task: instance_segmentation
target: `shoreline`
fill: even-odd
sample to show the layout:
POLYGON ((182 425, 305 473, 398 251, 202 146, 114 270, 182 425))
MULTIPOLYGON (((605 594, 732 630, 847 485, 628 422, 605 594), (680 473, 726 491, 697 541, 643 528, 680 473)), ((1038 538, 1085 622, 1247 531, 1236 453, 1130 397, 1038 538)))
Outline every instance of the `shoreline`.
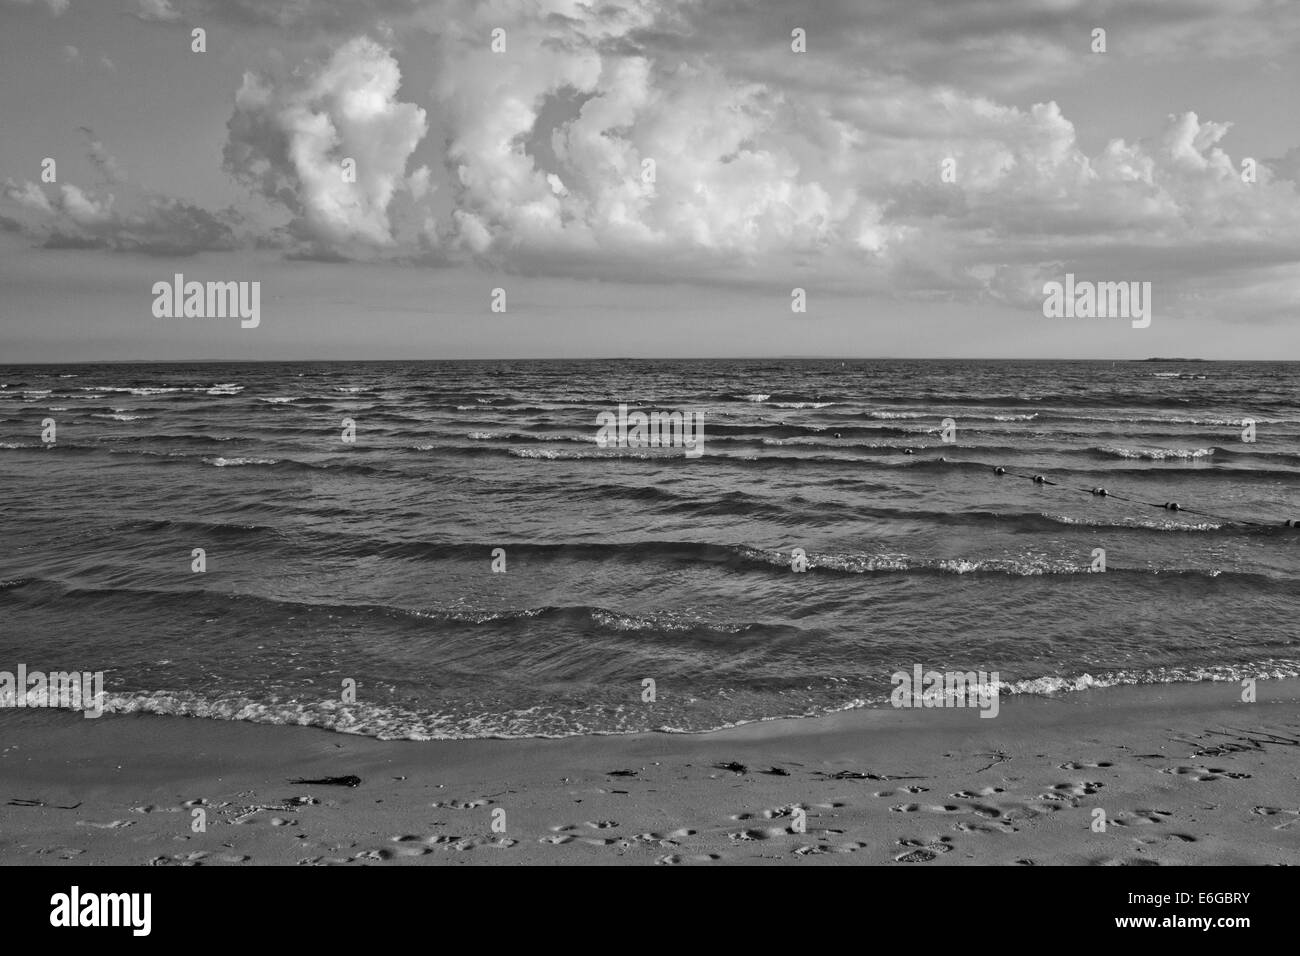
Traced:
POLYGON ((823 717, 763 721, 701 734, 643 734, 558 738, 386 741, 314 728, 192 718, 108 714, 94 721, 58 711, 0 712, 0 864, 550 864, 822 862, 895 865, 1010 864, 1268 864, 1300 862, 1300 679, 1259 681, 1257 703, 1244 703, 1237 683, 1129 685, 1061 696, 1008 698, 995 719, 980 718, 978 708, 849 710, 823 717), (359 776, 358 786, 289 782, 359 776), (196 809, 206 818, 206 832, 193 832, 196 809), (1105 832, 1094 831, 1098 808, 1105 813, 1105 832))

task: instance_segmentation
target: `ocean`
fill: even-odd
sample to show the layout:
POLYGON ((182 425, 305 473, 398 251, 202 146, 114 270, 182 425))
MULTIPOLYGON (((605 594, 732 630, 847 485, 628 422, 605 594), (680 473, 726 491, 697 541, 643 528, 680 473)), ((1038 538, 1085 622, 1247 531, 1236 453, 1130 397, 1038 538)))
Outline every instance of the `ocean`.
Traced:
POLYGON ((143 364, 0 367, 0 669, 103 671, 108 710, 305 725, 388 738, 434 739, 706 730, 756 720, 887 705, 894 671, 997 671, 1008 695, 1082 693, 1101 685, 1300 676, 1300 530, 1283 524, 1300 516, 1300 367, 1297 363, 845 360, 609 360, 143 364), (703 413, 704 450, 597 446, 598 415, 628 407, 703 413), (1255 442, 1242 441, 1244 418, 1255 421, 1255 442), (793 571, 797 547, 808 570, 793 571))

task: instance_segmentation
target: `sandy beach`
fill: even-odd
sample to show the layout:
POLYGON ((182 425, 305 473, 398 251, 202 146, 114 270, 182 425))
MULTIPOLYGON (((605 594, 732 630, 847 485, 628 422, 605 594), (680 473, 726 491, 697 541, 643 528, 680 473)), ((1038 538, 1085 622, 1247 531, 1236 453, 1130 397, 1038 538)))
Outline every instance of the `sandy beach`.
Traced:
POLYGON ((1262 681, 1256 703, 1242 703, 1238 685, 1226 683, 1125 687, 1046 698, 1008 698, 996 719, 981 719, 974 709, 849 711, 829 718, 764 722, 701 735, 642 734, 545 740, 385 741, 304 728, 164 717, 107 715, 95 721, 56 711, 8 711, 0 715, 0 863, 60 865, 717 864, 784 862, 897 865, 1081 865, 1296 864, 1300 856, 1300 681, 1262 681), (353 784, 306 782, 351 777, 353 784))

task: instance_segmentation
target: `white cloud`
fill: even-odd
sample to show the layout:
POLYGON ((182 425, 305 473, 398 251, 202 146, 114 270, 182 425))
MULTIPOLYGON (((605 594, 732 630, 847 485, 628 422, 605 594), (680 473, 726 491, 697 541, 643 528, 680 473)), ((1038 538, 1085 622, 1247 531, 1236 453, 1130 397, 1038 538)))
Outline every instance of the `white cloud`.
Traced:
POLYGON ((61 188, 61 197, 60 208, 75 224, 85 227, 94 227, 103 225, 111 221, 114 198, 110 193, 102 200, 96 201, 74 184, 64 184, 61 188))
POLYGON ((37 184, 29 181, 20 186, 11 180, 7 179, 4 184, 4 193, 7 198, 25 208, 48 214, 53 214, 54 210, 47 197, 37 184))
MULTIPOLYGON (((765 49, 760 70, 750 50, 730 48, 726 31, 679 45, 665 41, 674 12, 707 19, 710 7, 644 4, 617 11, 553 2, 528 17, 496 4, 457 7, 434 23, 437 76, 432 90, 447 137, 455 196, 443 238, 507 267, 550 273, 780 281, 798 272, 852 288, 921 294, 979 295, 1008 301, 1045 271, 1073 263, 1112 273, 1146 269, 1176 282, 1179 266, 1164 264, 1181 249, 1190 264, 1186 279, 1216 272, 1227 283, 1244 282, 1243 273, 1300 256, 1300 199, 1293 184, 1261 167, 1258 183, 1244 183, 1224 144, 1232 125, 1182 112, 1137 142, 1119 139, 1085 152, 1070 120, 1055 101, 1013 107, 995 97, 831 57, 806 68, 778 43, 765 49), (490 27, 509 22, 507 52, 494 54, 487 45, 490 27), (955 159, 957 182, 940 182, 940 162, 955 159), (642 177, 645 161, 654 160, 654 182, 642 177), (573 103, 567 113, 552 106, 561 99, 573 103)), ((823 44, 837 42, 824 25, 815 35, 823 44)), ((982 6, 962 15, 995 17, 982 6)))
MULTIPOLYGON (((397 100, 400 77, 398 65, 391 53, 369 38, 361 37, 341 45, 325 63, 280 80, 247 73, 238 92, 225 153, 225 168, 267 197, 287 207, 297 217, 293 229, 304 238, 333 247, 356 244, 385 248, 393 243, 388 207, 398 189, 407 187, 404 173, 409 158, 428 128, 423 108, 397 100), (356 160, 356 183, 347 182, 342 170, 344 159, 356 160)), ((417 171, 416 189, 422 180, 417 171)))
POLYGON ((135 0, 135 8, 134 13, 137 18, 148 21, 172 22, 180 19, 180 14, 172 5, 169 0, 135 0))

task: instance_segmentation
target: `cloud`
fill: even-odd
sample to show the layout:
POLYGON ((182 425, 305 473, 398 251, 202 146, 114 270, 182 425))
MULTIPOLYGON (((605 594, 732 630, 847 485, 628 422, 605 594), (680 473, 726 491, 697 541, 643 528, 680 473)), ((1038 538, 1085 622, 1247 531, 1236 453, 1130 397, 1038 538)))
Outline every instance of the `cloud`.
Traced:
POLYGON ((233 250, 244 242, 235 229, 239 218, 232 212, 216 214, 175 198, 152 195, 144 197, 129 210, 118 209, 115 194, 95 194, 72 184, 62 184, 52 200, 33 182, 20 185, 8 179, 3 184, 3 196, 29 214, 16 220, 22 233, 48 249, 100 249, 164 256, 185 256, 208 250, 233 250))
MULTIPOLYGON (((1264 258, 1273 250, 1300 249, 1300 205, 1293 187, 1266 173, 1247 185, 1222 145, 1231 126, 1182 112, 1141 143, 1116 139, 1091 156, 1079 146, 1074 126, 1054 101, 1013 107, 987 95, 856 65, 829 82, 790 82, 795 62, 781 16, 762 18, 746 5, 741 39, 765 27, 771 32, 763 57, 785 65, 758 69, 723 21, 732 7, 647 5, 598 10, 558 1, 538 6, 537 16, 506 19, 502 5, 466 7, 434 25, 437 75, 432 91, 446 136, 454 205, 438 236, 449 247, 518 271, 674 280, 719 277, 778 282, 803 274, 850 288, 922 295, 978 295, 1003 300, 1040 272, 1079 259, 1107 269, 1131 268, 1134 248, 1203 250, 1234 242, 1264 258), (704 46, 688 28, 711 10, 721 10, 704 46), (506 50, 495 54, 486 43, 493 22, 508 22, 506 50), (940 162, 956 162, 957 182, 940 181, 940 162)), ((814 33, 825 42, 843 47, 862 35, 863 21, 844 5, 833 5, 814 33)), ((974 37, 989 36, 1001 20, 980 4, 983 14, 963 13, 974 37)), ((937 6, 916 21, 944 34, 937 6)), ((1022 25, 1048 30, 1031 16, 1022 25)))
POLYGON ((87 147, 87 158, 95 168, 105 183, 114 184, 124 181, 126 177, 124 172, 115 157, 110 154, 91 128, 82 126, 78 128, 86 139, 87 147))
POLYGON ((145 21, 174 22, 181 18, 180 12, 176 10, 168 0, 135 0, 135 8, 133 12, 137 18, 145 21))
POLYGON ((232 209, 215 213, 180 199, 147 192, 128 195, 119 203, 120 193, 107 190, 125 184, 126 174, 89 127, 80 129, 87 142, 87 158, 101 175, 101 189, 87 189, 72 183, 61 183, 49 193, 35 182, 6 179, 0 187, 0 196, 15 207, 17 215, 5 219, 15 225, 7 230, 20 233, 47 249, 99 249, 163 256, 183 256, 209 250, 233 250, 249 242, 249 229, 244 217, 232 209))
MULTIPOLYGON (((350 246, 359 253, 394 245, 388 208, 398 190, 413 188, 405 180, 406 163, 428 128, 424 109, 397 99, 401 72, 393 55, 370 38, 360 37, 341 45, 326 62, 278 80, 248 72, 237 94, 224 155, 224 168, 237 179, 294 214, 291 230, 299 238, 339 251, 350 246), (355 183, 344 176, 344 161, 355 161, 355 183)), ((428 191, 427 174, 416 172, 413 190, 428 191)))
POLYGON ((443 0, 291 0, 287 2, 268 2, 264 0, 137 0, 137 15, 142 19, 160 21, 186 20, 190 22, 219 23, 238 29, 260 28, 292 30, 299 34, 321 32, 339 34, 373 27, 386 18, 402 18, 423 7, 436 7, 443 0))
POLYGON ((54 209, 45 194, 37 184, 29 181, 20 186, 13 181, 7 179, 4 184, 4 195, 8 199, 27 209, 48 215, 54 215, 54 209))
MULTIPOLYGON (((650 0, 601 5, 575 0, 301 0, 281 5, 242 0, 155 0, 140 8, 240 28, 283 27, 322 45, 323 57, 288 71, 245 74, 230 119, 222 166, 282 217, 253 240, 321 261, 382 257, 411 262, 478 261, 529 274, 788 286, 816 281, 822 289, 1024 304, 1041 295, 1042 280, 1067 270, 1114 278, 1154 278, 1190 303, 1242 292, 1266 310, 1297 289, 1284 270, 1300 261, 1300 151, 1260 161, 1257 181, 1243 181, 1230 115, 1207 117, 1186 109, 1101 145, 1040 89, 1047 83, 1085 85, 1094 71, 1122 64, 1135 77, 1184 57, 1268 63, 1300 50, 1300 5, 1260 0, 1007 0, 955 4, 947 0, 758 0, 728 4, 650 0), (1094 26, 1108 30, 1107 54, 1089 52, 1094 26), (807 28, 808 53, 791 51, 790 30, 807 28), (423 88, 403 90, 399 58, 423 88), (488 46, 497 27, 506 30, 503 53, 488 46), (356 160, 356 183, 342 175, 348 158, 356 160), (940 178, 944 160, 952 160, 956 181, 940 178)), ((5 191, 24 217, 57 216, 61 233, 124 248, 129 209, 168 236, 220 244, 248 226, 220 214, 211 221, 95 192, 48 196, 30 184, 5 191)), ((87 132, 102 188, 122 183, 111 157, 87 132)))

